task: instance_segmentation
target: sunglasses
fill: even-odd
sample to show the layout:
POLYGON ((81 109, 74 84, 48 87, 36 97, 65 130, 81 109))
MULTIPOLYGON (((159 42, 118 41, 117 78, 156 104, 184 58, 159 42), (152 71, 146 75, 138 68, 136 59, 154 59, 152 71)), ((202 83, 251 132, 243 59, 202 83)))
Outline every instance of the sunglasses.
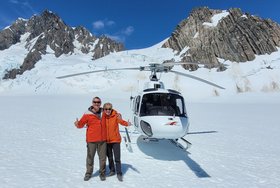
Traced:
POLYGON ((100 103, 102 102, 100 101, 93 101, 93 103, 101 104, 100 103))
POLYGON ((108 110, 109 111, 113 109, 111 108, 106 108, 103 110, 108 110))

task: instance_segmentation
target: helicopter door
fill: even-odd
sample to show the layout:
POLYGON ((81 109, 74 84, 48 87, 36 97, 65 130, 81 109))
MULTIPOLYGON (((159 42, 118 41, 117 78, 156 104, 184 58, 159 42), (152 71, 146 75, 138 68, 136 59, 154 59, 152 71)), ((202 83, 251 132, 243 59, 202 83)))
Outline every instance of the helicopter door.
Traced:
POLYGON ((133 113, 136 115, 140 114, 139 113, 140 98, 140 95, 139 95, 135 98, 133 106, 133 113))
POLYGON ((133 111, 134 115, 133 122, 134 120, 134 124, 137 128, 139 126, 138 119, 139 113, 140 99, 141 98, 139 94, 134 101, 133 111))

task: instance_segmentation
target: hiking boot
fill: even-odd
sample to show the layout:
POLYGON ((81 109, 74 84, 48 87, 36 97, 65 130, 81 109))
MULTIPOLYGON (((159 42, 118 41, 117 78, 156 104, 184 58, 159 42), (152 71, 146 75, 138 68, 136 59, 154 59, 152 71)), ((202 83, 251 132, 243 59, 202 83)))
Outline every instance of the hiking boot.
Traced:
POLYGON ((100 176, 99 176, 101 181, 105 181, 106 180, 106 176, 104 174, 100 174, 100 176))
POLYGON ((90 174, 86 174, 84 178, 84 181, 88 181, 91 177, 91 175, 90 174))
POLYGON ((120 182, 124 181, 123 180, 123 178, 122 174, 117 174, 117 177, 120 182))
POLYGON ((108 176, 112 176, 116 174, 115 173, 114 171, 110 171, 110 174, 109 172, 108 176))

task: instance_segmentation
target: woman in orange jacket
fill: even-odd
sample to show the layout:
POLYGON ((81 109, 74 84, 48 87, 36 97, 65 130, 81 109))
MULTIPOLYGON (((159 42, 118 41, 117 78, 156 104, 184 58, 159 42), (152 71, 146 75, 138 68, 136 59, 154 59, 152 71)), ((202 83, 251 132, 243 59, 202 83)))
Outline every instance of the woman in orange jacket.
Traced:
POLYGON ((103 107, 104 113, 103 111, 102 118, 102 124, 106 126, 107 140, 107 155, 109 163, 109 167, 110 171, 109 176, 114 176, 116 172, 117 173, 117 177, 119 181, 123 181, 121 167, 121 163, 120 156, 121 158, 120 149, 121 137, 119 131, 119 124, 123 125, 124 126, 130 126, 130 122, 128 122, 122 119, 121 116, 116 110, 112 109, 112 104, 110 103, 105 103, 103 107), (115 160, 115 165, 114 163, 115 160))

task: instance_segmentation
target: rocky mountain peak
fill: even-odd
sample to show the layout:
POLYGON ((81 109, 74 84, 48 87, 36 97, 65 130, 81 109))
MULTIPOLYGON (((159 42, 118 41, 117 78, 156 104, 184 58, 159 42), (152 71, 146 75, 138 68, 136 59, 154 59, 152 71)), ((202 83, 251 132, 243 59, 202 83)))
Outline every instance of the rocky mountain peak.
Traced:
POLYGON ((7 74, 3 77, 6 79, 15 78, 15 76, 33 68, 36 63, 46 54, 46 50, 48 46, 54 51, 54 54, 57 58, 63 54, 70 54, 74 52, 74 49, 79 50, 83 53, 88 54, 92 54, 93 59, 97 59, 113 52, 125 50, 123 44, 112 40, 106 37, 97 37, 93 35, 85 28, 81 26, 74 28, 70 27, 57 15, 50 11, 46 10, 40 15, 34 15, 29 20, 19 19, 14 22, 11 26, 6 28, 0 32, 0 50, 4 50, 17 43, 21 42, 25 42, 25 47, 28 51, 28 53, 19 69, 7 70, 7 74), (26 41, 20 41, 22 34, 28 34, 26 41), (77 43, 81 43, 78 46, 76 45, 77 43))
MULTIPOLYGON (((195 8, 190 14, 189 17, 180 22, 171 36, 163 45, 162 47, 168 47, 178 52, 182 58, 183 61, 198 62, 205 64, 207 68, 218 67, 220 68, 217 70, 225 70, 218 58, 231 61, 242 62, 253 60, 255 55, 268 54, 278 50, 277 49, 280 45, 280 27, 277 23, 267 19, 263 19, 243 12, 238 8, 234 8, 227 10, 212 10, 207 7, 195 8)), ((191 70, 196 70, 199 66, 188 65, 184 68, 191 70)))
POLYGON ((56 31, 60 31, 63 32, 62 30, 66 29, 69 30, 67 25, 55 14, 47 10, 45 10, 42 14, 38 16, 36 15, 32 16, 28 22, 26 27, 27 31, 31 33, 28 38, 27 40, 31 40, 36 37, 43 33, 46 34, 50 32, 56 31))

